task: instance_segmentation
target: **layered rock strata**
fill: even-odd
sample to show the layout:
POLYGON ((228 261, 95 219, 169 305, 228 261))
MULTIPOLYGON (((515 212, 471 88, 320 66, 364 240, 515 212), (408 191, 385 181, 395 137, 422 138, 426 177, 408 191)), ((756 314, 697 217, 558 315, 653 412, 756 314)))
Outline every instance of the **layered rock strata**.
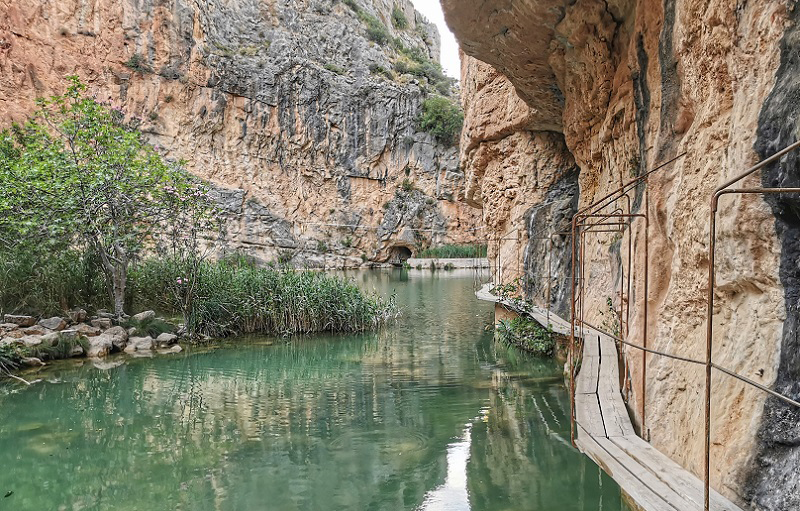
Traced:
POLYGON ((315 0, 300 2, 284 0, 248 0, 193 2, 186 0, 133 1, 37 0, 22 2, 0 0, 0 124, 23 120, 34 108, 34 98, 64 91, 66 75, 79 74, 97 98, 110 103, 141 119, 144 132, 172 159, 185 160, 189 170, 219 187, 220 204, 229 218, 227 248, 243 250, 264 261, 289 260, 298 265, 353 264, 390 258, 394 246, 475 241, 479 217, 458 201, 465 179, 458 166, 457 151, 418 129, 421 104, 435 86, 424 78, 391 70, 411 55, 422 62, 438 59, 439 37, 435 27, 423 19, 408 0, 315 0), (424 193, 433 212, 413 224, 388 218, 383 206, 399 199, 402 186, 424 193))
MULTIPOLYGON (((442 0, 446 17, 466 54, 462 67, 466 122, 460 154, 467 176, 466 201, 482 208, 489 236, 503 241, 490 250, 499 282, 520 277, 531 299, 545 301, 546 259, 534 239, 559 232, 576 210, 587 206, 669 159, 675 161, 650 175, 644 183, 604 211, 646 215, 648 219, 622 217, 622 232, 587 233, 576 252, 583 254, 583 268, 576 268, 583 291, 585 320, 615 329, 614 309, 630 320, 620 328, 630 342, 642 343, 646 331, 648 346, 704 361, 710 197, 716 187, 797 138, 797 47, 795 2, 760 0, 736 3, 669 0, 654 3, 641 0, 498 0, 442 0), (576 166, 574 186, 566 177, 569 166, 576 166), (511 228, 522 234, 508 236, 511 228)), ((797 271, 795 203, 784 197, 768 203, 759 195, 726 195, 717 214, 714 361, 757 382, 797 397, 800 392, 796 349, 797 271)), ((742 505, 765 510, 788 510, 800 507, 797 412, 769 400, 763 392, 715 371, 712 388, 712 486, 742 505)), ((704 374, 703 367, 654 356, 647 357, 646 398, 639 389, 643 374, 641 352, 626 348, 628 403, 637 423, 642 426, 641 405, 646 400, 644 436, 661 450, 702 478, 704 435, 704 374)), ((552 306, 569 307, 570 256, 554 258, 552 306)), ((761 176, 770 185, 797 182, 797 158, 792 156, 761 176)), ((743 184, 758 185, 758 177, 743 184)))

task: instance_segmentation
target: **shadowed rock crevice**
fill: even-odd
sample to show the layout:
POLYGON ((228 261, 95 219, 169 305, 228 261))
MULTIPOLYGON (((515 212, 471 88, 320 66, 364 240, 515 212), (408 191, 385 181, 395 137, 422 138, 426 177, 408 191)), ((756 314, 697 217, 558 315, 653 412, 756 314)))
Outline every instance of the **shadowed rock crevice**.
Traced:
MULTIPOLYGON (((770 397, 766 403, 759 433, 762 445, 751 471, 748 495, 757 509, 768 511, 782 511, 800 508, 800 410, 770 397)), ((781 352, 775 390, 796 400, 800 400, 800 195, 765 195, 775 217, 775 228, 781 242, 780 277, 784 290, 786 317, 783 329, 781 352)), ((798 127, 800 123, 800 28, 800 10, 793 1, 794 9, 791 15, 792 27, 785 33, 781 46, 781 63, 777 73, 775 85, 760 113, 758 136, 755 147, 761 158, 765 158, 798 140, 798 127)), ((796 150, 762 172, 762 185, 766 187, 800 187, 800 154, 796 150)))

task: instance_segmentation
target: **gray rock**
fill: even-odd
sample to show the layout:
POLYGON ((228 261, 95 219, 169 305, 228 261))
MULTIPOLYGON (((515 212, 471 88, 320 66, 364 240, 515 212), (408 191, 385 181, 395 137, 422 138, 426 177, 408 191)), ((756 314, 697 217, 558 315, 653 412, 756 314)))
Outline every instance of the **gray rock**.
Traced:
POLYGON ((12 323, 17 325, 21 327, 28 327, 32 326, 36 324, 36 319, 31 316, 15 315, 5 314, 4 319, 5 323, 12 323))
POLYGON ((132 316, 131 319, 139 322, 154 319, 156 315, 154 311, 146 311, 139 313, 132 316))
POLYGON ((113 344, 111 336, 101 335, 90 339, 89 340, 89 345, 87 351, 87 356, 91 358, 99 358, 107 356, 113 348, 113 344))
POLYGON ((24 336, 21 340, 26 347, 34 347, 42 345, 42 336, 30 335, 28 336, 24 336))
POLYGON ((111 328, 112 323, 111 319, 103 317, 99 317, 101 318, 91 320, 90 324, 94 327, 99 328, 105 330, 111 328))
POLYGON ((74 328, 79 334, 88 337, 98 336, 101 332, 99 328, 87 325, 83 323, 75 326, 74 328))
POLYGON ((123 351, 127 345, 128 340, 129 336, 128 332, 121 326, 113 326, 104 332, 102 336, 107 336, 111 338, 114 347, 114 351, 123 351))
POLYGON ((24 328, 23 331, 26 335, 45 335, 51 331, 39 325, 35 325, 30 327, 24 328))
POLYGON ((72 323, 80 323, 84 322, 87 318, 87 311, 81 308, 72 310, 67 313, 72 323))
POLYGON ((154 342, 152 338, 148 336, 149 337, 132 337, 128 339, 128 343, 124 351, 127 353, 133 353, 147 351, 152 351, 154 347, 154 342))
POLYGON ((176 354, 181 353, 183 350, 181 346, 177 344, 167 349, 159 349, 158 353, 163 355, 176 354))
POLYGON ((38 322, 39 326, 43 327, 50 330, 60 331, 67 327, 67 323, 63 318, 59 317, 50 317, 52 318, 43 319, 38 322))
POLYGON ((45 334, 41 338, 43 344, 48 346, 52 346, 56 344, 60 341, 61 337, 61 332, 53 332, 45 334))
POLYGON ((24 357, 21 359, 21 363, 26 366, 45 366, 46 364, 40 359, 36 357, 24 357))
POLYGON ((168 333, 161 333, 156 339, 157 344, 159 348, 162 348, 173 345, 177 342, 178 336, 174 334, 168 333))
POLYGON ((1 324, 0 325, 0 329, 6 331, 15 330, 19 328, 19 325, 18 325, 14 323, 3 323, 1 324))
POLYGON ((84 355, 85 354, 84 350, 82 346, 78 344, 77 344, 75 345, 74 345, 72 350, 70 354, 71 357, 79 357, 84 355))
POLYGON ((77 330, 73 329, 65 329, 59 333, 59 339, 67 341, 77 341, 80 336, 80 334, 77 330))
POLYGON ((101 319, 106 319, 110 320, 114 318, 116 316, 112 313, 106 312, 98 312, 97 316, 101 319))

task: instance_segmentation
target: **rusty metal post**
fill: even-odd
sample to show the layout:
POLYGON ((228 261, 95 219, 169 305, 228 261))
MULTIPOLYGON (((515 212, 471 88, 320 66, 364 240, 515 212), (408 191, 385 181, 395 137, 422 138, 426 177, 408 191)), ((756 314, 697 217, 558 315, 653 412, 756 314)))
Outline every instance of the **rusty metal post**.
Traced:
POLYGON ((575 441, 575 403, 574 380, 574 367, 575 363, 574 359, 575 343, 575 326, 576 316, 575 303, 576 297, 575 293, 576 287, 575 275, 576 253, 576 237, 577 215, 572 218, 571 235, 572 240, 571 247, 571 325, 568 364, 570 380, 570 390, 571 404, 570 408, 571 418, 571 442, 573 447, 577 447, 575 441))
POLYGON ((649 237, 649 188, 648 183, 645 183, 645 229, 644 250, 645 254, 644 277, 644 298, 643 309, 644 313, 643 332, 643 359, 641 388, 642 398, 641 410, 642 418, 642 437, 649 442, 650 436, 646 426, 646 386, 647 364, 648 330, 648 322, 649 318, 648 313, 649 291, 649 245, 648 241, 649 237))
POLYGON ((709 511, 710 501, 710 448, 711 426, 711 388, 712 380, 713 310, 715 274, 715 245, 716 213, 719 195, 717 191, 712 197, 710 208, 708 262, 709 266, 707 294, 707 328, 705 374, 705 406, 704 410, 705 416, 704 469, 704 510, 709 511))

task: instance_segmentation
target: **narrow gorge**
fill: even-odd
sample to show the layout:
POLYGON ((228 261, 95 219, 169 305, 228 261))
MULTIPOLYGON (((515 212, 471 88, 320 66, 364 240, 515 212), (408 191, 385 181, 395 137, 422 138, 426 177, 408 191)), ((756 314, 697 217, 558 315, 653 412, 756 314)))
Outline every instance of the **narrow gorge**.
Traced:
MULTIPOLYGON (((464 52, 462 74, 465 122, 460 151, 467 178, 466 201, 482 209, 496 283, 508 284, 519 278, 527 297, 570 318, 571 222, 574 214, 649 172, 617 212, 644 216, 648 219, 618 216, 622 229, 581 235, 579 283, 586 322, 606 326, 611 316, 622 316, 622 333, 638 345, 646 334, 649 348, 704 360, 710 199, 717 186, 797 140, 798 82, 797 5, 792 1, 713 2, 692 0, 463 1, 442 0, 445 15, 464 52)), ((714 360, 720 365, 793 398, 800 396, 797 333, 797 195, 769 195, 723 195, 717 212, 714 360)), ((793 408, 719 372, 712 379, 711 485, 740 505, 759 510, 787 510, 800 508, 800 414, 793 408)), ((649 356, 646 383, 646 440, 703 479, 704 373, 698 366, 662 357, 649 356)), ((623 348, 628 368, 624 378, 629 410, 641 427, 642 355, 632 348, 623 348)), ((762 172, 764 186, 797 186, 797 154, 793 152, 762 172)), ((741 187, 759 186, 757 177, 747 179, 741 187)))

